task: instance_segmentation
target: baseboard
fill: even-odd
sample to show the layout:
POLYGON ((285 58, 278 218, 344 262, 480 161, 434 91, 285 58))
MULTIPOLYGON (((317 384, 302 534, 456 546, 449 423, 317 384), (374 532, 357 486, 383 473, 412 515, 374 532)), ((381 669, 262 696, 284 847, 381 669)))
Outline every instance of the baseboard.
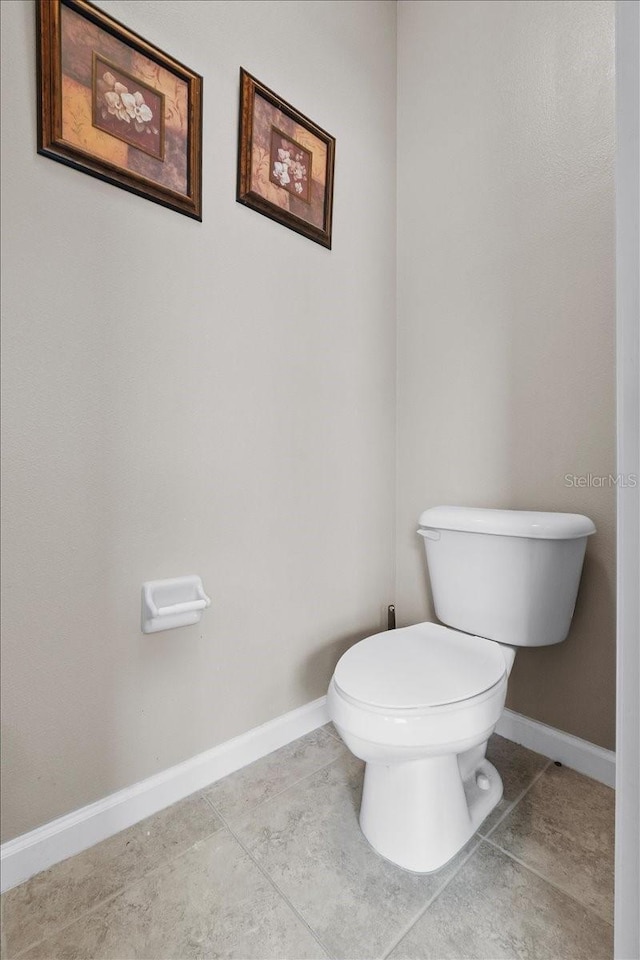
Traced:
POLYGON ((496 727, 496 733, 575 770, 610 787, 615 787, 615 753, 584 740, 509 710, 505 709, 496 727))
POLYGON ((45 869, 80 852, 247 765, 328 722, 325 696, 253 729, 248 732, 107 797, 55 820, 0 846, 1 890, 6 891, 45 869))
MULTIPOLYGON (((190 759, 51 822, 0 846, 1 890, 6 891, 53 865, 82 851, 247 765, 326 723, 328 719, 325 696, 190 759)), ((610 786, 615 785, 615 753, 506 709, 496 727, 497 733, 610 786)))

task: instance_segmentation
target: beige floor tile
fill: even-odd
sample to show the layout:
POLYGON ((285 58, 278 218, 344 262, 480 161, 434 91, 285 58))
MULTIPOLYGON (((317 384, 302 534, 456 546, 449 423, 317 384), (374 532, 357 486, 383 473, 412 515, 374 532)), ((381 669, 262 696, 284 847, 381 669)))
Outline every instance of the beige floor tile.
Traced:
POLYGON ((502 800, 482 824, 478 832, 485 836, 512 805, 522 792, 550 762, 548 758, 495 734, 488 741, 487 758, 497 769, 503 781, 504 792, 502 800))
POLYGON ((330 721, 321 728, 322 729, 327 731, 335 738, 342 743, 342 739, 339 734, 332 721, 330 721))
POLYGON ((19 952, 94 906, 123 887, 138 880, 149 870, 171 859, 220 828, 222 823, 202 794, 196 794, 36 876, 27 882, 3 895, 4 928, 9 956, 13 957, 19 952))
POLYGON ((0 960, 6 960, 9 956, 7 944, 6 931, 4 921, 4 901, 0 901, 0 960))
POLYGON ((484 841, 472 856, 390 955, 389 960, 610 960, 613 950, 613 928, 593 913, 484 841))
POLYGON ((467 851, 437 873, 428 876, 409 873, 382 859, 369 845, 360 831, 358 820, 363 764, 348 754, 233 824, 233 829, 335 957, 375 958, 383 956, 400 934, 459 865, 467 851))
MULTIPOLYGON (((358 822, 363 764, 349 753, 329 724, 207 789, 206 795, 334 957, 365 960, 383 957, 434 896, 432 904, 393 951, 392 958, 476 960, 604 960, 611 957, 613 877, 613 791, 501 738, 492 736, 487 755, 504 778, 504 799, 480 829, 486 834, 503 814, 504 818, 479 848, 475 839, 444 869, 426 877, 408 873, 380 858, 362 836, 358 822), (530 866, 530 870, 496 848, 496 843, 530 866), (528 793, 514 806, 514 801, 530 786, 528 793)), ((103 958, 240 958, 244 960, 325 957, 322 947, 224 826, 202 792, 42 874, 3 897, 3 957, 85 960, 103 958)))
POLYGON ((325 728, 320 728, 268 755, 211 786, 205 792, 222 816, 226 818, 239 817, 344 754, 347 749, 325 728))
POLYGON ((566 768, 551 765, 491 835, 491 841, 511 853, 562 889, 594 910, 606 920, 613 922, 614 832, 614 790, 566 768))
POLYGON ((191 960, 195 958, 224 958, 228 960, 280 960, 284 958, 326 958, 325 953, 305 926, 274 889, 226 829, 197 844, 182 856, 153 872, 87 916, 25 954, 25 960, 124 960, 151 960, 191 960))

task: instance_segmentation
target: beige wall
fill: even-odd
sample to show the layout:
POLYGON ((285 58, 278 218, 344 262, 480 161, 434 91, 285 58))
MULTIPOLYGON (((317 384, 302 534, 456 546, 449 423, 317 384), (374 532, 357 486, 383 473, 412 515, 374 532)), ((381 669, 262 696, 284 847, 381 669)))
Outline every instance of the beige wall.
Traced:
POLYGON ((398 23, 398 431, 397 600, 400 622, 418 621, 431 615, 422 545, 415 533, 417 516, 427 506, 443 503, 580 512, 593 518, 599 531, 590 542, 571 637, 558 647, 519 651, 507 701, 511 708, 605 747, 614 747, 615 693, 614 547, 615 488, 566 486, 565 475, 608 475, 615 472, 613 95, 614 3, 607 0, 419 2, 400 1, 398 23))
POLYGON ((614 470, 613 309, 613 2, 401 2, 399 13, 398 186, 398 417, 395 429, 395 239, 396 9, 393 3, 114 0, 103 8, 205 75, 204 223, 195 222, 35 155, 34 16, 31 2, 1 3, 3 56, 3 634, 4 840, 154 773, 323 694, 335 660, 349 642, 385 624, 384 607, 395 597, 401 624, 430 616, 424 558, 414 529, 421 509, 442 502, 581 511, 596 521, 571 638, 560 647, 520 652, 511 680, 511 707, 609 748, 614 742, 614 489, 566 487, 565 474, 605 476, 614 470), (238 68, 241 64, 338 137, 332 253, 235 203, 238 68), (199 572, 214 602, 198 627, 144 637, 139 630, 139 589, 144 579, 199 572), (394 552, 394 438, 397 434, 397 556, 394 552))
POLYGON ((29 2, 2 3, 4 238, 3 314, 4 468, 3 840, 154 773, 324 694, 335 661, 349 640, 379 629, 393 594, 394 557, 395 149, 395 4, 388 2, 171 2, 120 0, 100 6, 204 75, 204 220, 201 224, 36 155, 34 4, 29 2), (332 253, 235 202, 238 75, 240 64, 337 137, 333 249, 332 253), (213 601, 198 627, 147 636, 140 634, 140 588, 143 580, 199 572, 213 601))

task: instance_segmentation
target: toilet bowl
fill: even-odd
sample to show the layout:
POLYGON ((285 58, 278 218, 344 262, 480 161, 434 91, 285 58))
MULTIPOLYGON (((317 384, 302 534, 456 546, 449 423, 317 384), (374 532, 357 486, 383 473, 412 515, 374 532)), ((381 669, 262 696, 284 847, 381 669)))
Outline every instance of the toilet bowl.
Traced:
POLYGON ((328 710, 339 733, 352 753, 367 763, 359 823, 366 838, 382 856, 415 872, 431 872, 450 860, 470 837, 502 797, 502 782, 495 768, 484 758, 486 743, 504 707, 510 661, 497 643, 469 636, 433 623, 422 623, 394 631, 392 644, 385 632, 354 645, 339 662, 328 692, 328 710))
POLYGON ((503 791, 500 774, 485 756, 487 742, 504 708, 507 684, 517 647, 561 642, 566 636, 574 609, 587 538, 596 529, 588 518, 576 515, 443 507, 423 512, 419 533, 424 537, 437 615, 449 625, 427 622, 373 635, 355 644, 340 658, 328 689, 328 714, 348 748, 366 763, 359 824, 367 840, 380 855, 403 868, 423 874, 437 870, 455 856, 499 802, 503 791), (482 635, 471 632, 475 623, 482 627, 482 635))

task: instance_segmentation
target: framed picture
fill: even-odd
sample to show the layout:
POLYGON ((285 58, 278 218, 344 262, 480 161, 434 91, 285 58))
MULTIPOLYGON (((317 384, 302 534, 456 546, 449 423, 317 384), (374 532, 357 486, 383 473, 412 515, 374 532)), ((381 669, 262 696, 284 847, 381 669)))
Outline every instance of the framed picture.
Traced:
POLYGON ((240 104, 237 200, 299 233, 329 248, 331 241, 335 139, 329 134, 241 68, 240 75, 240 104))
POLYGON ((37 0, 38 77, 38 152, 201 221, 202 78, 85 0, 37 0))

